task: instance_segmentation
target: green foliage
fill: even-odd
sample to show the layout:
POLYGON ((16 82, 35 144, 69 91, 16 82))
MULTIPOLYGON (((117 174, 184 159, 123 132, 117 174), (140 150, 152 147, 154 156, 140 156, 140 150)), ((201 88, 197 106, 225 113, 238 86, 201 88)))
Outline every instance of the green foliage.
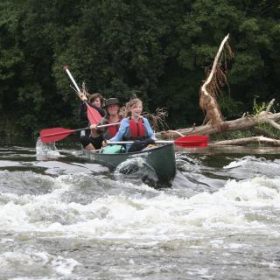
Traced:
POLYGON ((243 104, 242 102, 233 100, 233 98, 229 95, 225 93, 219 97, 218 102, 220 106, 222 113, 222 115, 226 117, 227 120, 242 116, 243 110, 242 112, 243 104))
POLYGON ((268 105, 269 104, 264 103, 266 102, 257 103, 256 100, 257 98, 255 97, 253 101, 253 115, 257 115, 261 113, 263 111, 265 111, 268 105))
POLYGON ((216 134, 211 135, 211 141, 216 141, 229 140, 242 138, 251 137, 255 136, 255 134, 253 130, 247 129, 245 130, 227 131, 227 132, 216 134))
POLYGON ((67 64, 79 85, 84 81, 90 92, 100 91, 105 97, 116 96, 125 102, 133 95, 137 95, 144 100, 146 110, 154 111, 158 107, 165 107, 169 113, 170 127, 187 126, 195 122, 199 124, 204 117, 198 106, 199 88, 207 70, 211 65, 221 40, 229 33, 236 58, 230 66, 229 79, 231 90, 231 97, 225 96, 219 101, 225 118, 230 118, 250 109, 254 97, 258 93, 261 103, 279 95, 278 78, 280 74, 280 40, 279 7, 278 1, 252 0, 183 0, 160 0, 156 1, 140 0, 131 1, 123 0, 66 0, 41 1, 33 0, 12 0, 0 2, 0 109, 0 114, 8 118, 13 118, 19 127, 35 130, 50 126, 62 126, 79 127, 78 110, 79 102, 73 91, 69 86, 70 82, 62 67, 67 64))

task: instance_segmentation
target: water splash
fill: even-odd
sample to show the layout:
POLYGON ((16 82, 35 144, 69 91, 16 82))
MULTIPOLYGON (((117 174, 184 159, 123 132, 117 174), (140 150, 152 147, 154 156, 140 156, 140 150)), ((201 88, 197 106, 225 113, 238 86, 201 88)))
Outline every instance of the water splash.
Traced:
MULTIPOLYGON (((14 270, 21 274, 26 275, 32 276, 32 271, 37 270, 37 275, 36 279, 44 279, 40 277, 42 277, 47 274, 51 274, 57 277, 62 276, 67 276, 71 275, 73 271, 76 266, 81 264, 75 260, 71 258, 65 258, 61 256, 55 256, 43 251, 38 251, 30 247, 25 249, 18 252, 9 251, 4 253, 0 254, 1 268, 1 272, 2 276, 9 276, 14 274, 14 270)), ((29 278, 26 277, 22 278, 12 278, 15 279, 34 279, 36 278, 29 278)), ((51 278, 44 278, 49 279, 51 278)))
POLYGON ((55 143, 43 143, 39 137, 36 143, 36 156, 37 160, 43 160, 54 159, 60 157, 60 154, 55 145, 55 143))
POLYGON ((132 159, 127 159, 127 160, 118 165, 114 173, 114 175, 117 179, 118 180, 127 181, 125 180, 137 182, 142 181, 148 184, 153 186, 154 185, 158 182, 158 178, 155 169, 147 163, 147 161, 143 158, 130 158, 132 159))

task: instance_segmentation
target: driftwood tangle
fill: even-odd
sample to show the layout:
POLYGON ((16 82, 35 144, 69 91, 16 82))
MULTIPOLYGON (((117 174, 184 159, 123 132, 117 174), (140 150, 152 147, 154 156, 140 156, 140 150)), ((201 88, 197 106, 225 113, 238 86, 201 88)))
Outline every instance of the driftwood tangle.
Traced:
MULTIPOLYGON (((226 62, 223 63, 222 59, 225 59, 225 53, 230 60, 233 56, 232 52, 228 43, 229 35, 227 35, 223 40, 216 55, 210 72, 200 89, 200 97, 199 104, 202 110, 205 114, 205 120, 203 125, 196 127, 186 128, 175 130, 169 130, 156 133, 156 138, 167 139, 175 139, 181 136, 198 134, 209 135, 226 131, 246 130, 261 124, 268 124, 275 128, 280 130, 280 113, 271 113, 270 111, 275 99, 271 100, 266 109, 267 110, 261 112, 256 115, 245 115, 238 119, 228 121, 224 121, 216 98, 221 92, 221 88, 227 83, 226 74, 226 62)), ((267 137, 261 135, 252 137, 229 140, 213 142, 210 146, 229 145, 245 145, 253 143, 264 144, 268 146, 280 146, 280 140, 267 137)))

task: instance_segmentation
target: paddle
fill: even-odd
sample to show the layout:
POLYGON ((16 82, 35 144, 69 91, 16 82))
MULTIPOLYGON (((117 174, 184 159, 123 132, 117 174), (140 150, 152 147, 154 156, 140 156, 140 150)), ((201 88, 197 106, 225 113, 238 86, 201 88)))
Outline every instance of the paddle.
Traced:
MULTIPOLYGON (((43 143, 57 142, 58 141, 62 140, 72 134, 83 130, 88 130, 91 128, 90 127, 75 129, 70 129, 58 127, 54 128, 50 128, 44 129, 40 131, 40 138, 43 143)), ((110 126, 119 125, 119 123, 109 123, 111 124, 100 125, 95 128, 102 128, 110 126)))
MULTIPOLYGON (((158 144, 163 144, 172 143, 176 145, 176 146, 185 147, 207 147, 208 145, 208 136, 204 135, 191 135, 187 136, 184 136, 180 137, 175 140, 171 141, 167 140, 155 140, 155 143, 158 144)), ((134 142, 132 141, 119 141, 117 142, 107 142, 108 145, 123 144, 131 144, 134 142)))
MULTIPOLYGON (((87 117, 91 125, 92 124, 96 124, 100 122, 102 118, 102 117, 97 110, 90 106, 86 100, 85 103, 87 107, 87 117)), ((65 71, 69 77, 77 91, 77 95, 80 97, 78 93, 80 92, 80 88, 78 86, 69 69, 68 66, 65 65, 64 68, 65 71)))

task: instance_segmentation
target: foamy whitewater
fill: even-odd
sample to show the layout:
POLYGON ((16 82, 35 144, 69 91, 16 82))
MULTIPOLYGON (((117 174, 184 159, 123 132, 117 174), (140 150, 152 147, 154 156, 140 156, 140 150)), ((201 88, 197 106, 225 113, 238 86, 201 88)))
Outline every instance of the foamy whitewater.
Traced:
POLYGON ((65 150, 59 151, 53 146, 44 151, 37 145, 37 150, 17 147, 0 148, 0 279, 32 279, 36 280, 59 279, 255 279, 279 279, 280 265, 280 175, 280 156, 274 155, 192 154, 182 151, 176 154, 177 174, 171 188, 155 189, 134 179, 128 179, 116 172, 112 174, 106 167, 78 159, 76 150, 65 150))

